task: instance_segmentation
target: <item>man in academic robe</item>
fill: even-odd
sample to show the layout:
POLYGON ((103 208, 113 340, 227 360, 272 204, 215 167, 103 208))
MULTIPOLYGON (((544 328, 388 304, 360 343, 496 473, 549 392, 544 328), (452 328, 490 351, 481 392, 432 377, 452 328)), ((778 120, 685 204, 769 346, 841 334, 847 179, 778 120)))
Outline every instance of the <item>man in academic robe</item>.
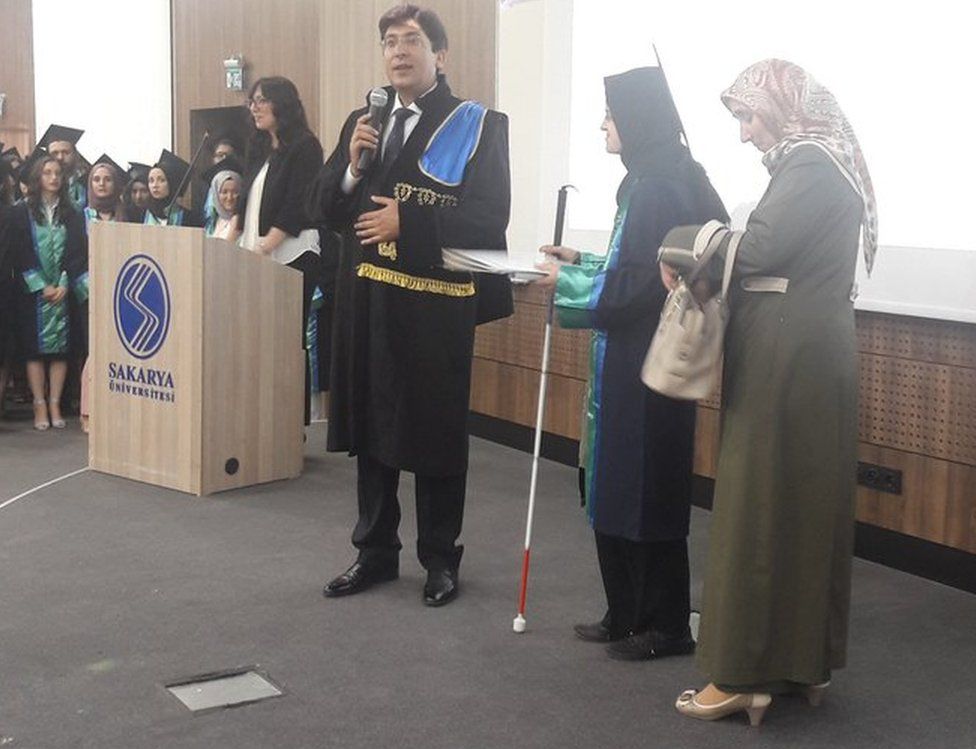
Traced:
POLYGON ((84 130, 59 125, 51 125, 44 134, 38 144, 61 163, 64 174, 68 180, 68 194, 79 213, 87 206, 87 172, 84 167, 83 160, 77 150, 77 144, 83 134, 84 130))
POLYGON ((464 547, 456 544, 462 525, 468 452, 467 418, 475 324, 512 314, 511 288, 506 277, 478 277, 442 267, 442 247, 505 250, 505 231, 509 217, 510 191, 506 116, 453 96, 442 73, 447 53, 447 36, 435 13, 407 4, 393 7, 378 22, 389 88, 381 123, 370 123, 367 108, 356 110, 346 120, 338 145, 323 168, 310 195, 310 211, 343 238, 336 294, 328 448, 357 456, 359 519, 351 538, 359 553, 355 564, 324 587, 326 598, 352 594, 398 576, 399 472, 415 473, 419 560, 427 571, 423 602, 434 607, 450 602, 458 593, 458 568, 464 547), (361 172, 358 161, 365 150, 372 154, 371 167, 361 172))

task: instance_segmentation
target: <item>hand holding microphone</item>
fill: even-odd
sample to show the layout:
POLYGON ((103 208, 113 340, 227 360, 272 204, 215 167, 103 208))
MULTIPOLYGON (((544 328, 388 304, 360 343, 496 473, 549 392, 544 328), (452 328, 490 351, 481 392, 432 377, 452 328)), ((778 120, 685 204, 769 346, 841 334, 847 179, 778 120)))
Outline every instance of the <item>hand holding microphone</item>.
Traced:
POLYGON ((380 144, 380 128, 382 115, 388 102, 388 95, 385 89, 378 87, 370 91, 369 100, 370 106, 369 113, 363 115, 357 119, 357 123, 352 135, 349 149, 350 163, 354 177, 359 178, 369 167, 380 144))

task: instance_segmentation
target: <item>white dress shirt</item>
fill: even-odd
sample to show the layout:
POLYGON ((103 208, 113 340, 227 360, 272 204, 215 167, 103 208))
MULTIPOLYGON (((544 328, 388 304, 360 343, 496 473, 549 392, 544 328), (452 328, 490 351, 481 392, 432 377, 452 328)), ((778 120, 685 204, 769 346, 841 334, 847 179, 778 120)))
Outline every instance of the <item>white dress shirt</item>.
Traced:
MULTIPOLYGON (((417 104, 416 100, 409 105, 404 105, 401 100, 399 94, 397 94, 394 106, 388 117, 387 122, 392 122, 395 112, 402 108, 407 108, 417 113, 417 117, 408 117, 404 123, 404 137, 403 141, 405 145, 418 123, 423 112, 417 104)), ((352 172, 352 167, 350 163, 342 179, 341 187, 343 194, 351 194, 363 176, 355 177, 352 172)), ((381 142, 381 160, 392 131, 392 127, 386 127, 382 133, 381 142)), ((437 82, 421 96, 425 96, 436 88, 437 82)))

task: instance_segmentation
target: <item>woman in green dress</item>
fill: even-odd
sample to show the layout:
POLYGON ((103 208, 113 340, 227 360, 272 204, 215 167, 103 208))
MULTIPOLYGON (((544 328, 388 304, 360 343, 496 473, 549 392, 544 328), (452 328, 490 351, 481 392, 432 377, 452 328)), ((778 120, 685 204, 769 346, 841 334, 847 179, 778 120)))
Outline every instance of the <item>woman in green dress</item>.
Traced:
POLYGON ((53 156, 43 155, 32 164, 27 179, 27 195, 25 201, 15 208, 11 229, 11 241, 16 265, 25 287, 18 301, 18 321, 21 351, 27 361, 27 377, 33 396, 35 429, 44 430, 51 426, 64 429, 65 423, 59 405, 67 371, 71 318, 68 295, 73 293, 80 304, 88 298, 87 241, 83 216, 72 204, 60 163, 53 156))
MULTIPOLYGON (((833 671, 845 665, 853 540, 856 463, 858 374, 853 302, 855 266, 861 229, 866 267, 870 273, 877 246, 877 219, 871 180, 856 137, 833 96, 800 67, 782 60, 767 60, 749 67, 721 97, 740 124, 741 140, 759 148, 772 179, 747 225, 734 264, 723 374, 723 416, 696 665, 710 683, 701 691, 687 690, 675 705, 684 714, 709 721, 744 709, 757 725, 775 694, 798 691, 818 703, 833 671)), ((661 267, 666 284, 674 284, 673 270, 661 267)))

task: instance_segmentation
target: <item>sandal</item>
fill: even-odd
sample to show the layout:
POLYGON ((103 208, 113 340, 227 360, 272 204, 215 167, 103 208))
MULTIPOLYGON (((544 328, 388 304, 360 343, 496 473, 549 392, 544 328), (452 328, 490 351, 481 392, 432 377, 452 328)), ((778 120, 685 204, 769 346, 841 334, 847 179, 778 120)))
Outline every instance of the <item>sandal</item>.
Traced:
MULTIPOLYGON (((60 416, 56 418, 51 418, 50 424, 53 428, 58 429, 63 429, 66 427, 66 423, 63 417, 60 416)), ((58 407, 58 411, 60 412, 59 404, 59 400, 51 400, 49 406, 54 407, 58 407)), ((53 412, 53 408, 51 409, 53 412)))
POLYGON ((47 402, 43 399, 36 399, 33 401, 34 415, 34 426, 35 430, 42 431, 49 429, 51 425, 49 419, 47 407, 47 402))

